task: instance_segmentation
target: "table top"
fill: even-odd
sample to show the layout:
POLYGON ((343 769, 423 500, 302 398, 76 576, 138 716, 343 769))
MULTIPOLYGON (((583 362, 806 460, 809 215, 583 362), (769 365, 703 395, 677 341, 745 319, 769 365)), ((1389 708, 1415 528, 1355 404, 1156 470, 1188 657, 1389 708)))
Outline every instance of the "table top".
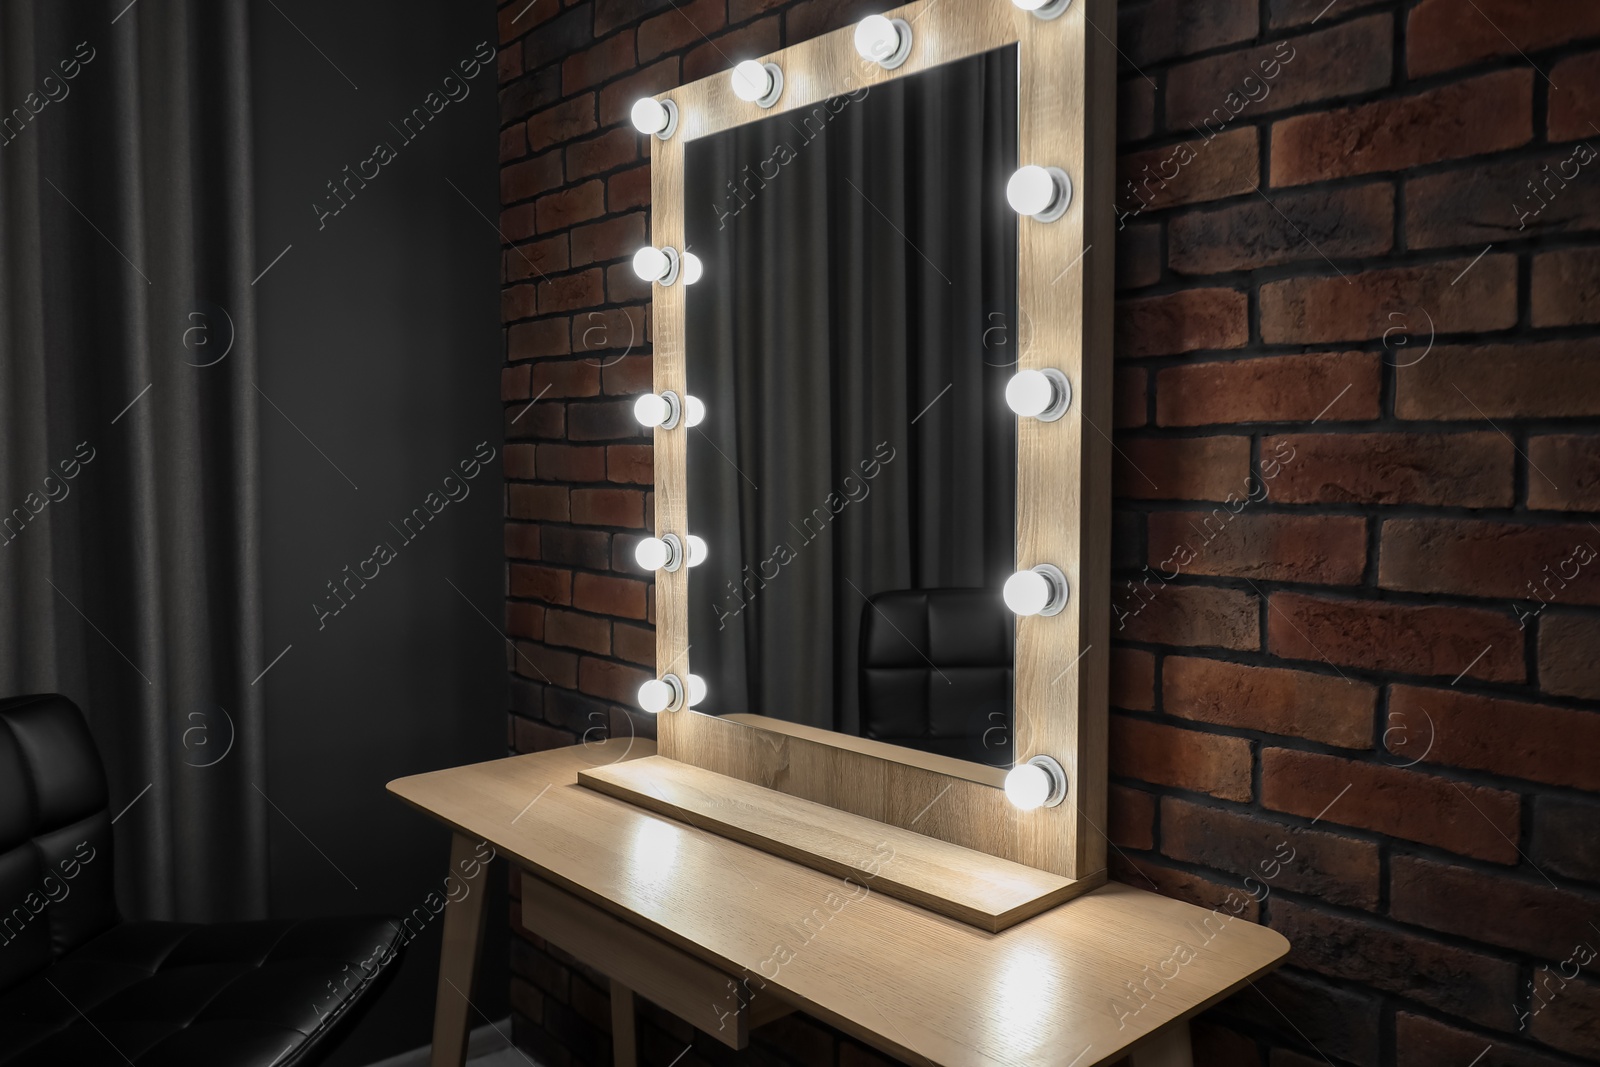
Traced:
POLYGON ((1282 936, 1222 909, 1208 910, 1114 882, 995 935, 874 892, 871 880, 895 859, 887 846, 862 855, 857 876, 836 878, 577 785, 577 771, 655 753, 654 743, 637 739, 577 746, 411 776, 389 783, 389 791, 422 811, 495 847, 501 855, 629 922, 742 979, 758 994, 764 986, 795 1006, 898 1058, 928 1064, 1086 1067, 1115 1061, 1167 1023, 1193 1015, 1280 964, 1290 946, 1282 936))

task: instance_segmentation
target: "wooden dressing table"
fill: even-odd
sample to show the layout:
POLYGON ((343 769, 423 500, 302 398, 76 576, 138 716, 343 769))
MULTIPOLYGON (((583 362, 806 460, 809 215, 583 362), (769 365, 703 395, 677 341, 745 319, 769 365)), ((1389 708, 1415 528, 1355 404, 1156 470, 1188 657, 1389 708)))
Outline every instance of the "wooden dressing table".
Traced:
MULTIPOLYGON (((893 1056, 916 1064, 1093 1067, 1131 1056, 1135 1067, 1190 1065, 1187 1019, 1279 965, 1290 947, 1279 933, 1232 917, 1113 882, 995 935, 872 891, 871 864, 847 882, 577 785, 578 771, 655 754, 653 742, 619 739, 400 778, 387 787, 395 796, 456 829, 450 867, 458 876, 482 840, 522 870, 525 926, 612 978, 613 1043, 618 1067, 634 1064, 632 994, 645 995, 723 1043, 743 1048, 750 1030, 790 1010, 802 1010, 893 1056)), ((432 1067, 459 1067, 465 1060, 472 978, 485 923, 480 863, 465 895, 446 906, 432 1067)))

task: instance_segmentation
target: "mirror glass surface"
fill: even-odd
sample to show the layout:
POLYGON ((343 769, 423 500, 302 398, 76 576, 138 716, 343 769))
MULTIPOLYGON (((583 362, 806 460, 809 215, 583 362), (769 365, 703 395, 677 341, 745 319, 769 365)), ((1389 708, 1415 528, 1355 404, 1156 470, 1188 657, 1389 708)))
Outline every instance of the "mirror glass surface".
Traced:
POLYGON ((1011 46, 691 141, 685 147, 686 247, 702 262, 704 274, 687 292, 687 390, 706 404, 705 421, 688 430, 688 529, 706 539, 709 557, 689 575, 690 661, 709 688, 697 711, 769 716, 996 766, 1012 762, 1014 620, 999 592, 1014 568, 1016 425, 1003 397, 1020 342, 1016 299, 1017 217, 1006 202, 1005 184, 1017 166, 1017 50, 1011 46))

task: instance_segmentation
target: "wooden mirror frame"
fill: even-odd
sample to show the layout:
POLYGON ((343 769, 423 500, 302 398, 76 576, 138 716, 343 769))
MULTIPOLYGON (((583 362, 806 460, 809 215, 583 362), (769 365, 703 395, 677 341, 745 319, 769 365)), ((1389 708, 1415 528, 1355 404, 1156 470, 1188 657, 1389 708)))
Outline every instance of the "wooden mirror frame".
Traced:
MULTIPOLYGON (((1019 48, 1019 162, 1064 168, 1073 183, 1072 200, 1064 216, 1048 224, 1019 216, 1018 252, 1019 369, 1057 367, 1073 384, 1072 406, 1057 422, 1018 418, 1017 566, 1053 563, 1067 575, 1071 597, 1060 615, 1018 619, 1014 699, 1014 760, 1049 754, 1067 770, 1067 797, 1059 806, 1019 811, 1003 795, 1004 770, 759 716, 716 717, 687 709, 658 715, 658 751, 663 756, 1067 877, 1084 891, 1105 881, 1106 748, 1109 599, 1115 73, 1115 13, 1110 0, 1072 0, 1059 17, 1043 19, 1004 0, 921 0, 882 13, 909 22, 914 38, 907 62, 891 71, 858 57, 852 25, 758 58, 783 70, 782 96, 767 109, 735 96, 728 70, 659 95, 678 107, 677 127, 668 139, 651 138, 652 242, 656 247, 684 248, 684 146, 689 141, 1012 44, 1019 48)), ((687 534, 687 430, 682 423, 654 432, 656 536, 687 534)), ((685 395, 685 289, 681 282, 653 287, 654 390, 685 395)), ((657 676, 689 674, 688 567, 656 573, 657 676)))

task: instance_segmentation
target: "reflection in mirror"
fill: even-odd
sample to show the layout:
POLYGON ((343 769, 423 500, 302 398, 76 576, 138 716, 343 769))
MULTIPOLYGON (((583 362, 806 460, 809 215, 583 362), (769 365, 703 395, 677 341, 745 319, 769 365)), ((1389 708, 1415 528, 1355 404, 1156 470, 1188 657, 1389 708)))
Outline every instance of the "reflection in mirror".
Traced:
POLYGON ((1007 205, 1005 184, 1017 166, 1017 70, 1014 46, 868 88, 688 143, 685 150, 686 245, 704 263, 704 278, 687 292, 687 389, 706 403, 705 422, 689 430, 688 524, 709 543, 709 555, 690 577, 690 658, 710 693, 699 711, 764 715, 993 765, 1011 763, 1014 621, 999 593, 1014 564, 1016 425, 1004 398, 1020 342, 1016 300, 1016 215, 1007 205))

